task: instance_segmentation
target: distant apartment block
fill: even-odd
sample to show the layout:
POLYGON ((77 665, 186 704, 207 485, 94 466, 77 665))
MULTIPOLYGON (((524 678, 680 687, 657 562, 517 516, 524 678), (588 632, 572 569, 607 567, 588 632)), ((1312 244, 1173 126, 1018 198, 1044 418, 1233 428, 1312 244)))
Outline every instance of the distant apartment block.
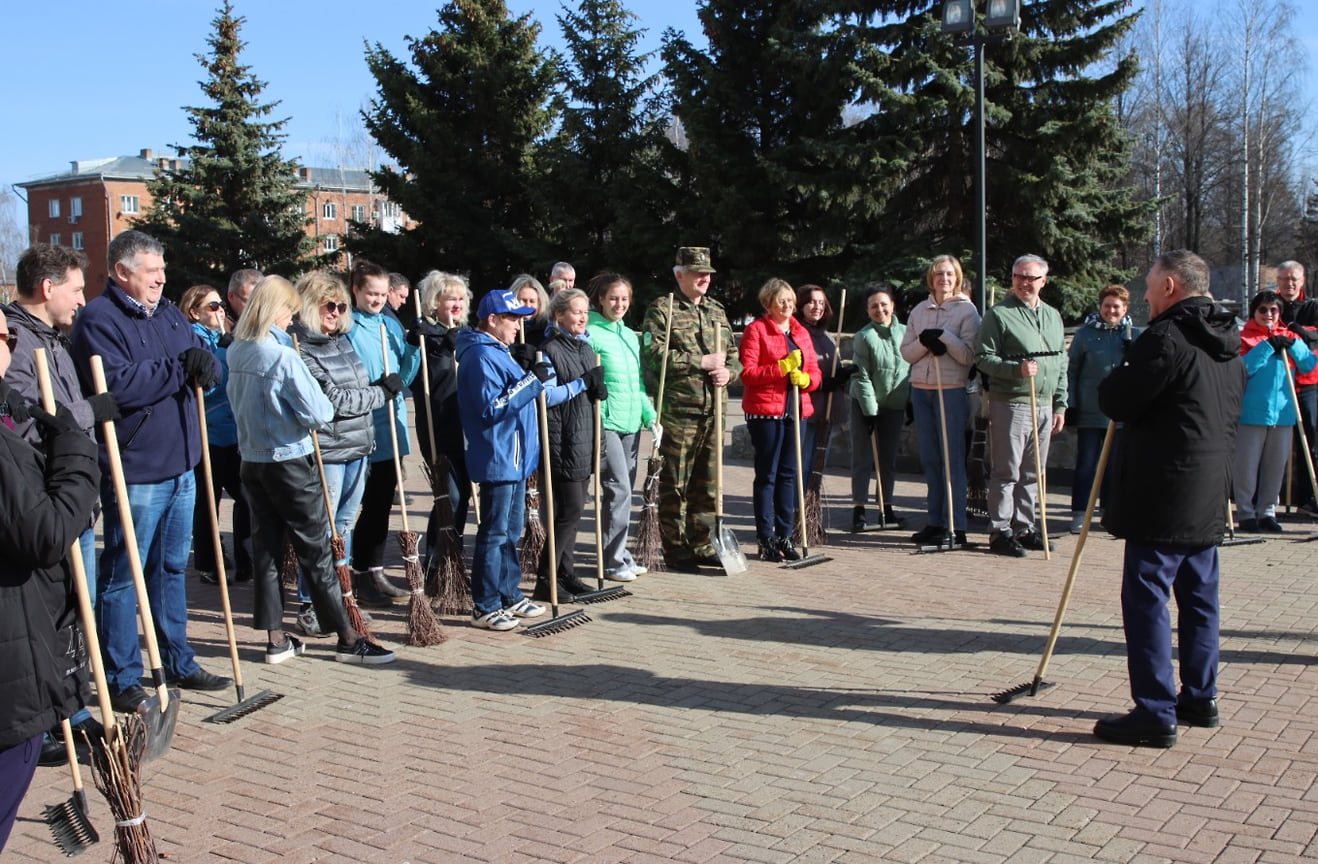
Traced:
MULTIPOLYGON (((131 220, 148 210, 152 199, 146 184, 158 170, 178 169, 180 161, 156 156, 146 148, 139 155, 74 161, 67 172, 16 184, 27 192, 29 243, 45 242, 80 249, 88 256, 87 289, 88 299, 100 293, 108 279, 107 250, 111 237, 131 227, 131 220)), ((298 167, 294 186, 306 190, 306 232, 317 241, 317 253, 331 253, 341 250, 343 237, 349 230, 349 220, 368 222, 392 233, 416 225, 398 206, 376 190, 365 169, 298 167)), ((340 265, 348 266, 347 254, 341 253, 340 265)))

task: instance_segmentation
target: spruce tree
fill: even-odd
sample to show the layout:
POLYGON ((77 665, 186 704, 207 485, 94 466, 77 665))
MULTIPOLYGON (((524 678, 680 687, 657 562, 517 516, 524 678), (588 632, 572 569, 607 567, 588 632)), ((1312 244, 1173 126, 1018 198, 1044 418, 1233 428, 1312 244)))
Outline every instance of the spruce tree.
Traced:
POLYGON ((503 0, 452 0, 438 11, 438 28, 407 40, 410 58, 401 61, 377 43, 366 51, 366 61, 376 83, 376 94, 363 116, 367 130, 396 164, 371 173, 381 190, 419 223, 395 235, 370 228, 347 240, 348 248, 396 269, 418 274, 434 267, 468 274, 477 296, 494 287, 506 287, 510 276, 543 263, 546 257, 547 203, 539 145, 551 133, 555 65, 536 43, 540 27, 527 16, 513 19, 503 0))
POLYGON ((185 107, 196 144, 173 145, 181 161, 178 169, 160 170, 148 184, 153 203, 135 226, 159 239, 165 247, 171 295, 177 296, 191 284, 204 282, 223 287, 234 270, 251 268, 291 275, 316 264, 311 255, 314 243, 305 233, 305 193, 294 187, 297 163, 283 159, 280 152, 286 120, 262 121, 280 104, 259 102, 265 83, 238 61, 245 44, 238 37, 244 18, 234 16, 233 5, 226 0, 213 21, 209 55, 194 55, 208 73, 200 88, 212 104, 206 107, 185 107))

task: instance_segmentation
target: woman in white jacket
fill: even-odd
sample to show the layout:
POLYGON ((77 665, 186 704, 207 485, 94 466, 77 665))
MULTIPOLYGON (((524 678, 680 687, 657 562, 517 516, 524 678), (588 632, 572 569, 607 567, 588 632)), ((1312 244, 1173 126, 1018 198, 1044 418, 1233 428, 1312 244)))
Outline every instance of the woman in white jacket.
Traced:
POLYGON ((923 543, 942 540, 950 528, 959 544, 965 542, 967 478, 965 430, 968 422, 969 402, 966 387, 980 324, 980 314, 964 291, 964 278, 959 260, 950 254, 934 257, 925 277, 930 295, 910 312, 900 352, 911 365, 911 395, 919 452, 926 480, 928 525, 912 536, 913 542, 923 543), (949 504, 946 499, 947 482, 943 470, 942 437, 946 437, 950 465, 953 525, 947 525, 949 504), (940 385, 945 420, 940 416, 939 391, 940 385))

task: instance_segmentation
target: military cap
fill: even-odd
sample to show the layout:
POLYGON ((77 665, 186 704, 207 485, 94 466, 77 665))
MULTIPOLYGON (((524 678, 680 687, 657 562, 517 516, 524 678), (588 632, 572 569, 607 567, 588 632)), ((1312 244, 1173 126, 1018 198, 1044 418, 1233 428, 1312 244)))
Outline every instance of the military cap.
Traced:
POLYGON ((717 272, 711 265, 710 251, 708 247, 678 247, 675 264, 693 272, 713 274, 717 272))

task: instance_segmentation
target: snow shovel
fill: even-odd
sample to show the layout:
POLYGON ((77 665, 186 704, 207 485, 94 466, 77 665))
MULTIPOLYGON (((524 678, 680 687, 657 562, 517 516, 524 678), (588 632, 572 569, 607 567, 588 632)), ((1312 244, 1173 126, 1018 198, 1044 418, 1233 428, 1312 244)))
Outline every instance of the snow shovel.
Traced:
MULTIPOLYGON (((748 570, 748 562, 731 529, 726 525, 723 507, 723 423, 725 387, 715 386, 714 434, 715 474, 716 496, 715 528, 711 541, 726 576, 740 575, 748 570)), ((718 326, 715 335, 714 353, 722 353, 722 327, 718 326)))
MULTIPOLYGON (((171 692, 167 685, 160 656, 153 616, 146 587, 114 422, 106 420, 102 424, 102 440, 106 450, 120 516, 129 566, 133 579, 137 602, 155 693, 138 706, 137 712, 142 715, 146 734, 143 758, 148 762, 169 751, 177 724, 179 705, 179 690, 171 692)), ((94 355, 90 360, 94 389, 97 394, 107 392, 102 356, 94 355)))
POLYGON ((801 387, 793 387, 795 402, 795 409, 793 427, 797 475, 796 480, 798 503, 798 520, 801 537, 801 556, 799 560, 785 563, 783 569, 801 569, 834 560, 829 556, 822 554, 809 555, 808 550, 808 531, 806 522, 805 479, 803 475, 803 462, 801 444, 801 426, 802 394, 801 387))

